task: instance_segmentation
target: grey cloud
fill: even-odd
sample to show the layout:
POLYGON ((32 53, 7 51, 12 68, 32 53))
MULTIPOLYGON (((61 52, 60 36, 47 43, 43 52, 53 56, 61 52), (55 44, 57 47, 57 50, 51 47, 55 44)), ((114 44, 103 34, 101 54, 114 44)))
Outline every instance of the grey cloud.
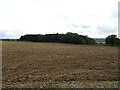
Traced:
POLYGON ((90 28, 90 26, 88 25, 81 25, 82 28, 90 28))
POLYGON ((76 24, 71 24, 72 27, 78 28, 80 27, 76 24))
POLYGON ((69 25, 66 26, 69 27, 71 31, 76 32, 78 32, 83 33, 83 32, 87 33, 91 33, 91 30, 89 25, 84 25, 86 24, 81 25, 73 23, 69 25))
POLYGON ((72 27, 79 28, 79 27, 86 28, 90 28, 90 26, 88 25, 82 24, 84 25, 72 24, 71 25, 72 27))
POLYGON ((97 33, 102 34, 114 33, 118 32, 117 31, 116 27, 104 26, 98 26, 97 29, 98 29, 97 33))
POLYGON ((5 39, 5 38, 14 39, 20 38, 20 37, 23 33, 19 30, 20 31, 16 30, 14 31, 4 30, 0 30, 0 38, 5 39))

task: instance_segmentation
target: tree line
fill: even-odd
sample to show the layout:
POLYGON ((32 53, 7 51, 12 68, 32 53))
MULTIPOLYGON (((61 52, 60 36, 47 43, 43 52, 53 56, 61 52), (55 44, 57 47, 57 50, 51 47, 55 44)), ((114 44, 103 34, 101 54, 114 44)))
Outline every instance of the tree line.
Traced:
MULTIPOLYGON (((30 36, 30 34, 19 37, 21 38, 17 40, 20 41, 25 41, 40 42, 56 42, 65 43, 80 44, 84 44, 91 45, 89 44, 93 45, 91 44, 97 44, 97 43, 94 39, 90 38, 87 36, 80 35, 76 33, 68 32, 65 34, 58 34, 60 33, 52 34, 44 34, 46 35, 40 34, 34 34, 36 35, 32 34, 30 36)), ((113 45, 111 46, 116 45, 120 45, 120 39, 116 37, 118 36, 113 34, 111 35, 109 35, 109 36, 105 38, 105 44, 108 45, 113 45)))
POLYGON ((91 38, 90 38, 87 36, 80 35, 76 33, 69 32, 65 34, 58 34, 60 33, 52 34, 48 34, 42 35, 44 34, 30 35, 26 35, 19 37, 21 38, 17 40, 20 41, 25 41, 40 42, 56 42, 65 43, 80 44, 90 44, 88 45, 93 44, 97 44, 95 40, 91 38))

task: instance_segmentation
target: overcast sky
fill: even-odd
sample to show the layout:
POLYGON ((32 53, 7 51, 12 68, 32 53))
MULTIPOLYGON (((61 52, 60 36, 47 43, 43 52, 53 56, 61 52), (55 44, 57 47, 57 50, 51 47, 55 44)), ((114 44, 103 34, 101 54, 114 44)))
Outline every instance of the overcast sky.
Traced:
POLYGON ((92 38, 104 38, 111 34, 118 34, 118 1, 120 0, 0 0, 0 38, 20 38, 21 35, 30 34, 42 34, 59 33, 74 32, 83 35, 87 35, 92 38))

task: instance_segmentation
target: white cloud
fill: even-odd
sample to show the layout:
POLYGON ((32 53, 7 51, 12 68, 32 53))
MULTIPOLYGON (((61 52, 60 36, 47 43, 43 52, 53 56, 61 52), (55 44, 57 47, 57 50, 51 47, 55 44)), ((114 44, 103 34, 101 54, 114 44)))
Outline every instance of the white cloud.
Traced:
MULTIPOLYGON (((0 32, 6 31, 5 32, 4 37, 11 37, 17 38, 21 36, 19 35, 26 34, 31 33, 31 34, 40 33, 44 34, 47 33, 58 33, 75 32, 81 34, 86 35, 86 34, 91 37, 105 37, 109 34, 109 30, 108 29, 117 29, 117 14, 118 0, 0 0, 0 32), (104 25, 111 28, 101 27, 104 28, 100 30, 96 27, 104 25), (106 32, 106 34, 102 33, 102 35, 98 35, 100 34, 96 31, 106 32), (80 26, 78 27, 72 27, 71 24, 76 25, 80 26), (84 25, 87 26, 89 26, 89 28, 80 27, 84 25)), ((116 33, 116 31, 114 32, 113 30, 113 33, 116 33)))

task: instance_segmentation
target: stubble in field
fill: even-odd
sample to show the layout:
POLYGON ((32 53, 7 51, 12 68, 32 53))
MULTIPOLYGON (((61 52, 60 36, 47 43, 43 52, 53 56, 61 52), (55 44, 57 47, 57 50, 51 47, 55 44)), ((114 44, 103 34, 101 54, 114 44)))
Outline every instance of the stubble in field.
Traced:
POLYGON ((27 42, 7 41, 3 41, 3 48, 2 46, 3 52, 2 50, 3 55, 2 59, 3 81, 3 86, 4 88, 8 87, 17 88, 36 88, 51 87, 55 87, 65 88, 67 87, 82 88, 107 87, 111 87, 109 88, 115 87, 119 87, 117 86, 118 76, 118 63, 117 65, 118 57, 118 48, 116 47, 105 46, 83 45, 66 44, 60 43, 41 43, 27 42))

